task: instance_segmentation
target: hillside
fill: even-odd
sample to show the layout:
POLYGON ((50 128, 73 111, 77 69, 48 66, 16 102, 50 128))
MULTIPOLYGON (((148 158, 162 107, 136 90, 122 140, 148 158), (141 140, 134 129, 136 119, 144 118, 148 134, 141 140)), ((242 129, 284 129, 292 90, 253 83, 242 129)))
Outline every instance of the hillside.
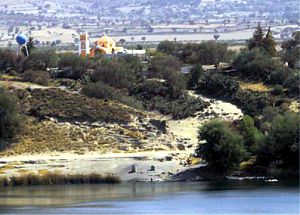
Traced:
MULTIPOLYGON (((92 172, 97 171, 118 175, 123 180, 149 180, 153 176, 156 180, 167 179, 176 172, 184 170, 188 167, 187 163, 193 153, 197 143, 197 126, 215 116, 229 120, 240 117, 239 110, 226 114, 221 110, 235 111, 226 108, 223 103, 214 101, 214 105, 208 107, 204 112, 209 110, 210 114, 201 114, 187 119, 177 120, 156 113, 136 110, 116 101, 93 99, 71 91, 61 89, 53 86, 45 87, 33 84, 10 80, 2 77, 1 85, 7 88, 10 92, 18 97, 21 110, 26 114, 25 129, 15 138, 12 146, 2 153, 0 174, 13 174, 43 171, 45 169, 73 174, 82 173, 91 174, 82 165, 88 166, 93 165, 92 172), (140 169, 146 170, 137 175, 127 174, 130 170, 132 164, 138 165, 140 169), (146 171, 152 164, 157 166, 156 174, 146 171), (104 170, 102 166, 114 161, 114 165, 104 170), (160 174, 167 171, 171 174, 160 174)), ((192 165, 199 163, 195 161, 192 165)))

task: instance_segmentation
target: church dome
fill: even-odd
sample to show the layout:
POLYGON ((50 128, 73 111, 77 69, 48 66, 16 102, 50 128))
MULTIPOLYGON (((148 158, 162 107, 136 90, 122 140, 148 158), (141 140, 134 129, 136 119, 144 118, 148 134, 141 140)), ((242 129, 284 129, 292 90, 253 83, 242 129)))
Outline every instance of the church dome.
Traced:
POLYGON ((103 36, 96 41, 97 42, 95 43, 101 47, 110 48, 114 48, 116 45, 115 41, 111 38, 106 35, 103 36))

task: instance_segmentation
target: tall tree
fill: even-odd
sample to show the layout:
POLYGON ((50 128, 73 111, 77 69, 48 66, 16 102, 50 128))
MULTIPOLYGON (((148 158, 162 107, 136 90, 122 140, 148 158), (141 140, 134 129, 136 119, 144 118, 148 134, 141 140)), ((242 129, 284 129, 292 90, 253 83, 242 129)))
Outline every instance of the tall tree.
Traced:
POLYGON ((245 150, 242 142, 241 137, 237 132, 233 130, 227 122, 217 120, 213 120, 204 124, 200 129, 198 133, 198 140, 205 140, 205 143, 199 143, 198 147, 196 150, 196 154, 208 162, 208 168, 214 171, 221 173, 231 170, 238 166, 243 159, 245 150))
POLYGON ((263 40, 263 46, 264 48, 270 56, 274 57, 278 55, 277 54, 276 45, 277 45, 272 34, 271 30, 270 26, 266 35, 263 40))
POLYGON ((120 45, 121 43, 123 47, 126 42, 126 40, 122 38, 119 40, 120 45))
POLYGON ((0 88, 0 150, 1 150, 8 146, 9 142, 8 139, 13 138, 20 131, 21 127, 21 123, 23 120, 22 116, 20 113, 18 106, 17 98, 9 94, 1 87, 0 88))
POLYGON ((294 68, 299 60, 300 51, 299 47, 300 43, 300 31, 297 31, 293 33, 293 39, 288 40, 282 43, 282 56, 284 61, 288 63, 289 67, 294 68))
MULTIPOLYGON (((29 37, 29 39, 27 43, 26 44, 27 49, 28 51, 29 56, 34 48, 35 48, 34 43, 34 39, 33 37, 29 37)), ((22 50, 21 50, 24 55, 27 56, 27 52, 25 47, 23 47, 22 50)))
POLYGON ((193 66, 190 72, 190 76, 188 82, 187 81, 187 86, 191 89, 195 89, 193 88, 197 87, 198 82, 200 77, 203 75, 204 71, 201 64, 197 64, 193 66))
POLYGON ((263 43, 264 35, 263 30, 260 24, 261 23, 259 23, 254 33, 252 38, 248 40, 248 49, 250 50, 256 47, 263 47, 263 43))
POLYGON ((146 39, 146 37, 144 36, 141 38, 144 43, 145 43, 146 39))

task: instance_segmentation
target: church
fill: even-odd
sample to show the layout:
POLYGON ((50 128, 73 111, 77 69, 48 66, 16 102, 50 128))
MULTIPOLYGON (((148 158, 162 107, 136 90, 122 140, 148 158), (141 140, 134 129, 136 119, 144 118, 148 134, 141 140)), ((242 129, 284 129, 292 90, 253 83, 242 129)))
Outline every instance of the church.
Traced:
POLYGON ((97 54, 105 54, 107 55, 119 53, 124 53, 124 49, 125 48, 116 46, 116 42, 111 38, 104 33, 104 36, 103 36, 96 41, 94 42, 94 46, 91 48, 90 49, 88 34, 86 33, 80 35, 79 48, 79 54, 84 57, 87 56, 93 57, 97 54))

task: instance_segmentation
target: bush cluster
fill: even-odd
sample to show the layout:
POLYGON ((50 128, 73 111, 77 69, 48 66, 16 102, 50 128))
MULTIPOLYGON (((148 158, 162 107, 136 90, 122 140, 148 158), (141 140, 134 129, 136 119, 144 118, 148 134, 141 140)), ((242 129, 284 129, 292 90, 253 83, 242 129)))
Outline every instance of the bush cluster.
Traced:
POLYGON ((239 86, 238 82, 234 80, 230 77, 223 75, 220 73, 216 72, 212 72, 210 73, 205 73, 201 78, 198 84, 198 86, 197 91, 202 92, 213 95, 219 95, 223 96, 235 94, 239 88, 239 86))
POLYGON ((241 76, 246 79, 251 80, 257 81, 261 81, 267 84, 276 85, 280 85, 283 87, 288 89, 288 94, 293 95, 297 95, 299 92, 299 87, 300 83, 299 79, 300 75, 299 76, 299 71, 288 68, 283 66, 279 61, 272 58, 263 50, 255 48, 249 51, 245 51, 239 54, 233 63, 236 68, 241 76))
POLYGON ((211 170, 222 173, 238 169, 240 162, 248 160, 252 156, 256 157, 255 165, 263 167, 267 169, 273 168, 282 169, 294 169, 296 172, 299 171, 299 128, 300 118, 298 114, 290 112, 281 113, 273 108, 269 108, 264 111, 263 117, 259 118, 256 123, 250 116, 246 116, 237 124, 231 124, 228 122, 216 120, 209 121, 200 128, 198 137, 200 141, 204 140, 204 143, 200 142, 196 151, 196 154, 208 162, 208 166, 211 170))
POLYGON ((19 133, 22 127, 22 122, 23 118, 19 110, 18 105, 17 99, 13 96, 8 94, 4 89, 0 87, 0 149, 6 148, 9 144, 10 142, 9 140, 19 133))
POLYGON ((103 83, 103 82, 100 81, 98 82, 87 85, 82 88, 82 93, 90 97, 101 99, 106 99, 115 100, 127 105, 135 108, 141 110, 143 110, 143 105, 137 100, 133 97, 127 96, 119 91, 117 89, 103 83))
POLYGON ((192 64, 210 64, 217 65, 221 62, 229 62, 233 55, 233 52, 227 50, 227 44, 215 42, 216 41, 211 41, 203 42, 199 44, 193 43, 189 43, 185 44, 176 42, 166 41, 162 41, 158 46, 157 51, 170 55, 172 55, 179 58, 182 62, 192 64))
POLYGON ((45 86, 47 86, 50 77, 48 73, 44 71, 38 71, 28 70, 22 74, 22 77, 23 81, 28 82, 30 82, 45 86))

